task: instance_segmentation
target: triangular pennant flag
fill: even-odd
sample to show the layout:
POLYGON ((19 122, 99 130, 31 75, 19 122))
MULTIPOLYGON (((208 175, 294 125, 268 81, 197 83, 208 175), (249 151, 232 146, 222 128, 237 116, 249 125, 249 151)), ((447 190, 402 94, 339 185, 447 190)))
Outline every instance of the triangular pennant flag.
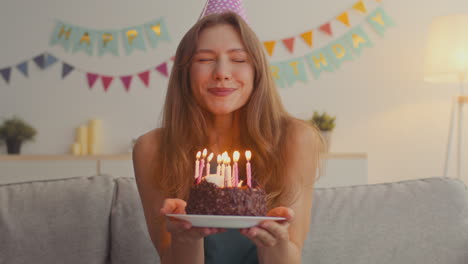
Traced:
POLYGON ((165 76, 168 77, 168 73, 167 64, 165 61, 164 63, 162 63, 155 68, 156 70, 165 76))
POLYGON ((171 59, 173 62, 175 60, 175 56, 172 56, 171 59))
POLYGON ((44 54, 40 54, 42 55, 39 55, 33 58, 33 59, 36 64, 40 69, 44 69, 45 65, 44 66, 45 61, 44 54))
POLYGON ((146 87, 150 86, 149 85, 149 71, 146 71, 138 74, 139 77, 146 87))
POLYGON ((120 78, 127 92, 129 91, 130 86, 133 76, 131 75, 127 75, 129 76, 121 76, 120 78))
POLYGON ((91 73, 87 73, 87 77, 89 89, 90 87, 90 90, 95 83, 98 77, 98 75, 96 74, 91 73))
POLYGON ((290 37, 292 38, 282 39, 283 43, 290 52, 291 53, 293 53, 294 47, 294 45, 295 37, 290 37))
POLYGON ((313 33, 312 29, 311 31, 308 31, 301 34, 302 39, 310 46, 308 47, 312 47, 313 43, 312 39, 313 33))
POLYGON ((277 41, 266 41, 268 42, 264 42, 264 45, 269 55, 272 56, 276 42, 277 41))
POLYGON ((365 6, 363 1, 361 0, 359 1, 353 5, 353 8, 360 12, 365 14, 366 12, 367 14, 367 10, 365 6))
POLYGON ((319 29, 324 33, 330 36, 332 36, 331 23, 329 22, 325 24, 322 25, 322 27, 321 25, 319 29))
POLYGON ((107 92, 107 91, 109 87, 109 86, 113 80, 113 77, 111 76, 101 76, 102 85, 103 85, 105 91, 107 92))
POLYGON ((350 26, 348 14, 347 12, 343 12, 342 14, 337 17, 337 20, 341 22, 345 25, 349 27, 350 26))
POLYGON ((0 73, 5 81, 7 82, 5 83, 9 83, 10 79, 11 69, 11 67, 6 68, 0 69, 0 73))
POLYGON ((45 61, 44 69, 45 68, 46 68, 52 65, 57 62, 57 58, 56 58, 52 55, 51 54, 47 54, 45 61))
POLYGON ((66 63, 63 63, 62 68, 62 79, 64 79, 70 72, 74 70, 74 67, 66 63))
POLYGON ((16 66, 19 71, 26 77, 28 77, 28 61, 25 61, 21 63, 16 66))

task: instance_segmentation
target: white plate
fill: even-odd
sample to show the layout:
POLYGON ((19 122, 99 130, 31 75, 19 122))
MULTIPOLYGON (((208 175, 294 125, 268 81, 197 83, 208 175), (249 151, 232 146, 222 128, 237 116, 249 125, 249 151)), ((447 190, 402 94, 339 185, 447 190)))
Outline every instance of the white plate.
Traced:
POLYGON ((258 225, 261 221, 268 220, 273 220, 277 221, 286 219, 283 217, 271 217, 249 216, 236 216, 214 215, 201 215, 179 214, 166 214, 172 217, 190 222, 192 226, 199 227, 227 228, 247 228, 252 227, 258 225))

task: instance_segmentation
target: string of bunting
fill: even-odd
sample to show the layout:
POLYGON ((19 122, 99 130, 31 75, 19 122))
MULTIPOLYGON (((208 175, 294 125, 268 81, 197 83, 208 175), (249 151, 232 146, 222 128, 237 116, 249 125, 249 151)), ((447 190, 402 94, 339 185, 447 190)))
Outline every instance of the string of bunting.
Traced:
POLYGON ((61 75, 62 79, 66 78, 71 72, 76 71, 83 73, 86 77, 88 86, 91 89, 100 78, 105 92, 107 92, 114 79, 119 78, 121 81, 126 91, 129 92, 133 78, 136 76, 142 81, 145 87, 149 87, 150 71, 155 70, 167 78, 169 75, 169 61, 173 61, 173 57, 155 66, 137 73, 118 76, 113 76, 86 71, 76 67, 59 59, 50 53, 45 52, 30 59, 21 62, 13 66, 11 66, 0 69, 0 74, 6 83, 10 83, 12 69, 16 68, 24 77, 28 77, 29 73, 29 63, 34 62, 40 70, 44 70, 50 68, 54 63, 61 62, 62 66, 61 75))
MULTIPOLYGON (((286 37, 279 40, 274 40, 264 41, 263 44, 265 49, 269 55, 269 56, 273 56, 277 43, 282 43, 287 51, 292 54, 294 51, 296 39, 302 39, 306 43, 309 48, 314 48, 314 32, 320 32, 328 36, 333 37, 333 32, 331 20, 323 24, 316 28, 308 30, 304 32, 291 37, 286 37)), ((359 13, 364 15, 368 14, 368 9, 366 5, 363 0, 361 0, 353 4, 352 8, 351 8, 343 12, 333 19, 338 21, 342 24, 346 26, 347 28, 351 28, 351 25, 349 17, 349 12, 355 11, 359 13)), ((381 2, 381 0, 372 0, 377 2, 381 2)))
MULTIPOLYGON (((317 80, 323 71, 332 72, 340 67, 344 61, 350 61, 361 55, 363 49, 374 46, 372 42, 360 24, 351 29, 345 34, 339 38, 331 42, 323 48, 317 49, 306 55, 283 61, 274 63, 270 63, 270 68, 273 74, 274 80, 279 87, 291 86, 298 81, 308 82, 308 78, 306 72, 306 63, 314 76, 317 80)), ((367 16, 366 20, 379 35, 383 36, 387 29, 395 25, 393 21, 380 6, 367 16)))
POLYGON ((170 37, 164 19, 160 18, 144 24, 117 30, 101 30, 89 29, 67 23, 61 21, 57 21, 50 40, 49 46, 60 45, 68 52, 76 53, 82 51, 91 56, 95 54, 101 56, 107 53, 117 56, 120 54, 119 47, 123 45, 126 55, 130 55, 135 49, 146 51, 148 44, 145 44, 145 36, 150 45, 153 49, 157 47, 160 41, 170 42, 170 37))

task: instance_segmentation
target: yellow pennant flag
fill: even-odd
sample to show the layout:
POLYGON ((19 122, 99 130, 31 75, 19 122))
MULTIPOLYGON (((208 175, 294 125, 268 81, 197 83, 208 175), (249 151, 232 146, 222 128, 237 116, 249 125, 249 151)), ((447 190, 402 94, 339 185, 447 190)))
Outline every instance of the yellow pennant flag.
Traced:
POLYGON ((349 19, 347 12, 343 12, 342 14, 337 17, 337 20, 341 22, 347 26, 349 27, 350 26, 349 19))
POLYGON ((313 44, 312 38, 313 34, 312 30, 310 31, 308 31, 301 34, 302 39, 303 39, 311 48, 313 44))
POLYGON ((353 5, 353 8, 363 13, 367 13, 367 10, 362 0, 359 1, 353 5))
POLYGON ((268 42, 264 42, 264 45, 269 55, 272 56, 276 42, 277 41, 266 41, 268 42))

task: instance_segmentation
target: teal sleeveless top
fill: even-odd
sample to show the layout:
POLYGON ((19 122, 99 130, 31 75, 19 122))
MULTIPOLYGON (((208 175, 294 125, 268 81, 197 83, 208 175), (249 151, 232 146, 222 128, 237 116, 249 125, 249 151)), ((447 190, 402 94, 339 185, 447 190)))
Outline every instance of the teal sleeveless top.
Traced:
POLYGON ((204 246, 205 264, 258 264, 257 249, 254 243, 246 237, 240 233, 238 229, 227 229, 226 232, 211 235, 204 238, 204 246))

